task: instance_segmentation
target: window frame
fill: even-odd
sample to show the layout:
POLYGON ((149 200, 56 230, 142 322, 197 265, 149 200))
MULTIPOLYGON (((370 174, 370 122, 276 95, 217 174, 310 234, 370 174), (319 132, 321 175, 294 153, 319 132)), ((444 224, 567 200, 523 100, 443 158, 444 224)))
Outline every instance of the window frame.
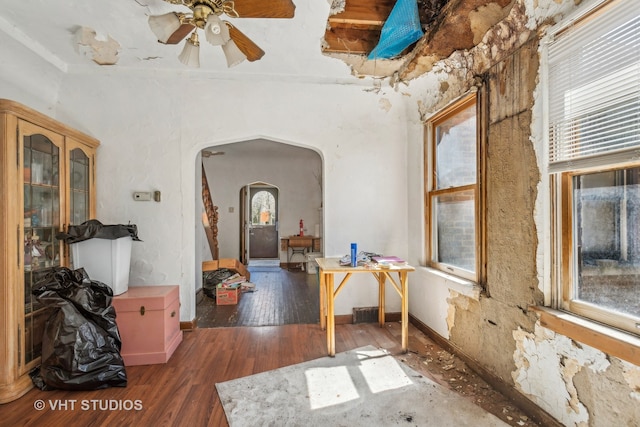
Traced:
POLYGON ((484 215, 482 215, 484 203, 484 187, 482 179, 485 175, 484 170, 485 129, 486 107, 485 84, 449 105, 433 116, 427 122, 425 128, 425 157, 424 161, 425 169, 425 252, 426 256, 425 265, 443 272, 472 281, 483 285, 486 276, 484 215), (436 134, 437 126, 468 108, 475 104, 476 130, 476 179, 474 184, 463 185, 445 189, 435 189, 437 172, 436 163, 436 134), (474 203, 475 243, 475 270, 471 271, 446 263, 437 261, 437 234, 434 230, 436 224, 433 212, 435 207, 434 200, 439 197, 473 190, 474 203))
MULTIPOLYGON (((574 194, 574 177, 599 172, 613 172, 640 167, 637 154, 640 150, 640 144, 615 151, 610 151, 590 156, 572 158, 555 163, 551 163, 550 145, 551 121, 549 111, 549 95, 552 90, 549 74, 550 65, 548 44, 563 35, 568 30, 576 26, 591 25, 597 33, 599 19, 611 8, 621 7, 623 3, 615 0, 590 1, 579 11, 553 27, 543 39, 543 73, 542 78, 545 85, 545 165, 549 177, 551 229, 551 276, 550 299, 546 303, 551 308, 586 319, 586 322, 595 322, 592 330, 605 331, 611 328, 607 335, 618 336, 617 330, 624 334, 630 334, 635 337, 640 336, 638 331, 640 315, 636 316, 617 312, 592 302, 578 300, 574 295, 580 269, 575 228, 575 205, 577 201, 574 194), (604 328, 595 327, 600 323, 604 328)), ((606 339, 595 336, 593 345, 602 349, 606 339)), ((557 332, 565 333, 566 322, 552 321, 563 328, 557 332)), ((542 316, 549 319, 550 314, 546 313, 542 316)), ((615 75, 615 70, 605 76, 615 75)), ((625 354, 628 361, 629 356, 625 354)))
POLYGON ((640 167, 640 162, 627 162, 627 163, 611 165, 608 167, 584 168, 555 173, 551 180, 552 184, 556 189, 556 208, 554 213, 557 232, 554 235, 559 260, 558 265, 558 271, 552 303, 555 308, 637 335, 640 316, 636 317, 623 313, 616 313, 602 306, 575 298, 574 293, 575 286, 578 279, 578 258, 574 223, 575 219, 574 178, 580 176, 596 172, 615 172, 627 169, 640 167))

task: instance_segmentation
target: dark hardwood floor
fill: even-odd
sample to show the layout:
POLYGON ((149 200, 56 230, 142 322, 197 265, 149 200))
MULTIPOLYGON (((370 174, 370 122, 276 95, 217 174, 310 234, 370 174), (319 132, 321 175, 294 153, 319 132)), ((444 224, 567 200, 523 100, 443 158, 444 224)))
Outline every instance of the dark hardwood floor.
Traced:
POLYGON ((319 322, 319 298, 317 276, 303 271, 288 271, 277 266, 259 265, 254 266, 250 264, 248 269, 251 274, 251 281, 255 286, 255 291, 241 293, 238 305, 216 305, 216 300, 203 294, 196 307, 197 327, 209 328, 214 327, 247 326, 268 326, 292 324, 315 324, 319 322))

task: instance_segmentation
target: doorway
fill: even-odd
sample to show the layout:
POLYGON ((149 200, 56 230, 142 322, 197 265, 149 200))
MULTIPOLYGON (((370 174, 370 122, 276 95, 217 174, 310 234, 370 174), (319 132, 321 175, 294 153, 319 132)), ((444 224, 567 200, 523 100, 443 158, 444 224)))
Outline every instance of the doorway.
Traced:
POLYGON ((245 216, 245 220, 243 222, 247 224, 248 242, 248 260, 255 259, 279 259, 278 231, 278 207, 279 191, 276 187, 265 184, 254 184, 248 186, 248 198, 243 198, 246 208, 241 210, 245 216))
POLYGON ((277 206, 275 211, 277 236, 273 241, 271 248, 277 247, 276 255, 272 258, 261 259, 286 260, 286 252, 280 249, 280 237, 299 234, 299 222, 302 218, 306 227, 305 234, 322 234, 323 215, 322 158, 318 151, 310 149, 265 139, 257 139, 214 146, 211 150, 225 155, 211 155, 202 159, 213 203, 218 207, 218 245, 220 258, 235 258, 247 266, 249 261, 250 187, 270 187, 278 191, 274 196, 277 206))
POLYGON ((322 197, 322 158, 316 150, 264 139, 257 139, 214 146, 211 150, 225 155, 211 155, 202 159, 213 202, 218 208, 218 242, 220 258, 238 258, 251 274, 250 279, 255 286, 255 292, 243 292, 238 305, 216 305, 216 300, 205 295, 195 304, 199 323, 208 327, 231 326, 257 326, 296 323, 315 323, 319 320, 318 285, 316 275, 298 271, 290 271, 281 268, 287 253, 281 250, 280 238, 299 233, 299 220, 303 219, 310 235, 323 223, 322 197))

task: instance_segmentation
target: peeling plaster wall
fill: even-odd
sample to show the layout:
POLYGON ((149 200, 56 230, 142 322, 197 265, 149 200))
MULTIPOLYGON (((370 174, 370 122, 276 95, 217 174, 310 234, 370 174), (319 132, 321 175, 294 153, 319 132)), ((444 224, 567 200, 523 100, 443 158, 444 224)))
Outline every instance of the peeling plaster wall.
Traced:
MULTIPOLYGON (((487 170, 486 185, 487 274, 486 293, 474 292, 473 283, 456 282, 445 275, 421 266, 410 278, 410 313, 449 341, 457 349, 503 382, 510 385, 563 424, 569 426, 588 426, 637 425, 640 415, 639 367, 541 327, 535 315, 526 311, 529 304, 544 304, 550 275, 548 258, 549 238, 548 202, 549 194, 542 166, 543 127, 539 80, 539 37, 547 26, 558 21, 582 2, 571 0, 517 0, 508 16, 485 34, 480 44, 469 51, 458 51, 445 60, 435 63, 433 70, 409 83, 412 107, 422 121, 471 90, 479 79, 487 80, 489 88, 489 121, 486 163, 487 170)), ((424 241, 418 238, 424 231, 424 209, 421 201, 410 200, 410 262, 425 264, 424 241)), ((409 184, 413 191, 423 191, 424 165, 413 167, 409 174, 409 184)), ((422 141, 409 142, 409 150, 416 156, 422 156, 422 141)))
POLYGON ((121 46, 116 40, 109 36, 98 36, 95 30, 88 27, 80 27, 75 31, 76 41, 76 51, 81 54, 91 59, 99 65, 114 65, 118 60, 117 56, 121 46))
POLYGON ((609 356, 591 347, 576 342, 536 324, 533 333, 515 329, 513 336, 518 348, 514 354, 517 369, 512 373, 517 389, 529 397, 538 405, 554 416, 565 425, 635 426, 640 418, 640 385, 638 381, 640 371, 639 367, 609 356))

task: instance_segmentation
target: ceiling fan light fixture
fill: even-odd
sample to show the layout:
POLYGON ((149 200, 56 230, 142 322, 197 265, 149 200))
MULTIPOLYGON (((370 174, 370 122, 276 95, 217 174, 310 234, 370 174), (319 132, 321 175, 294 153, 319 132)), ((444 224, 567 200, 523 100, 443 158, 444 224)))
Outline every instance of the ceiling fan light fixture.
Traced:
POLYGON ((228 68, 234 67, 242 62, 247 59, 246 55, 241 51, 233 40, 229 40, 228 42, 221 46, 224 53, 227 63, 228 68))
POLYGON ((166 14, 155 16, 150 16, 148 20, 149 25, 152 31, 160 42, 166 43, 169 39, 181 26, 181 21, 178 15, 172 11, 166 14))
POLYGON ((196 68, 200 67, 199 56, 199 43, 197 33, 195 30, 190 37, 185 43, 184 47, 181 53, 178 58, 184 64, 190 67, 196 68))
POLYGON ((159 42, 166 44, 177 44, 182 41, 192 32, 179 56, 181 62, 192 67, 199 67, 199 44, 197 38, 197 30, 203 30, 207 42, 213 45, 221 46, 225 55, 228 67, 232 67, 246 60, 251 62, 261 59, 265 52, 248 37, 242 33, 228 22, 220 20, 221 14, 234 18, 294 18, 295 5, 292 0, 163 0, 169 4, 184 6, 190 9, 191 13, 172 12, 162 15, 148 17, 149 24, 159 42), (240 3, 240 10, 236 10, 236 1, 240 3))
POLYGON ((207 22, 204 28, 205 36, 206 39, 210 44, 218 46, 219 45, 223 45, 230 41, 230 35, 229 30, 227 26, 220 18, 220 17, 214 14, 210 14, 207 18, 207 22))

